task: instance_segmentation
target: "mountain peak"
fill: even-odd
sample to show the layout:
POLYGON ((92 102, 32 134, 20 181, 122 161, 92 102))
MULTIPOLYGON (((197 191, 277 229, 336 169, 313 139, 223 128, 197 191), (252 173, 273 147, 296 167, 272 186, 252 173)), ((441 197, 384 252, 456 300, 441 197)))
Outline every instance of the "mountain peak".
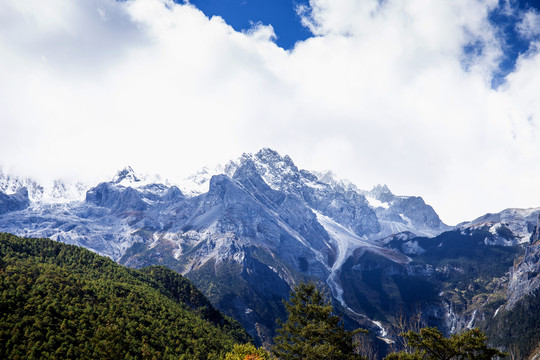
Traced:
POLYGON ((391 192, 389 188, 385 185, 377 184, 379 185, 374 186, 372 190, 370 190, 367 194, 371 197, 375 199, 384 203, 388 203, 393 201, 395 199, 395 195, 391 192))
POLYGON ((262 148, 262 149, 258 151, 255 155, 256 157, 261 158, 277 158, 281 159, 281 155, 276 151, 270 148, 262 148))
POLYGON ((225 167, 224 173, 233 178, 238 168, 242 168, 245 174, 253 173, 253 169, 273 190, 288 188, 292 183, 297 182, 300 176, 298 169, 289 156, 282 156, 277 152, 269 148, 264 148, 255 153, 244 153, 239 159, 230 161, 225 167), (246 172, 248 168, 251 172, 246 172))
POLYGON ((380 185, 382 184, 377 184, 379 185, 374 186, 370 193, 377 194, 392 194, 392 193, 386 184, 380 185))
POLYGON ((127 183, 132 183, 141 181, 136 175, 134 171, 130 166, 126 166, 124 169, 118 171, 116 175, 114 177, 112 181, 112 183, 116 184, 127 183))
POLYGON ((320 182, 330 185, 333 188, 341 188, 347 191, 353 191, 360 192, 356 185, 354 185, 350 180, 337 176, 333 171, 327 170, 322 172, 317 171, 313 172, 313 173, 320 182))
POLYGON ((273 164, 277 164, 281 163, 286 165, 286 166, 291 168, 295 171, 299 171, 292 160, 288 155, 282 156, 276 151, 269 148, 263 148, 257 152, 254 156, 257 160, 268 165, 273 164))

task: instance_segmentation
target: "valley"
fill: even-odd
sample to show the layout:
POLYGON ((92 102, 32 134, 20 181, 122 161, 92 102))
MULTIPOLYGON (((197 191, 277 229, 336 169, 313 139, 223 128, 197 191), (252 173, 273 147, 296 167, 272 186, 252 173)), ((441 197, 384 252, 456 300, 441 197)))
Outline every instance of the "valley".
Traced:
MULTIPOLYGON (((396 196, 384 184, 365 191, 331 173, 319 173, 298 169, 292 160, 270 149, 264 149, 254 154, 246 154, 214 170, 206 169, 176 184, 158 177, 137 174, 129 167, 118 172, 111 180, 94 185, 63 183, 59 180, 47 187, 32 180, 0 173, 0 231, 27 237, 46 237, 69 244, 81 246, 134 269, 160 264, 186 276, 223 312, 239 321, 258 344, 270 344, 276 329, 275 319, 284 317, 283 299, 287 299, 291 287, 302 281, 316 281, 332 298, 337 309, 344 313, 349 328, 361 326, 370 329, 382 348, 394 346, 399 330, 395 326, 399 310, 408 314, 421 313, 422 323, 438 327, 447 334, 474 327, 490 330, 500 325, 497 319, 504 318, 536 292, 540 284, 538 273, 538 220, 540 209, 510 209, 451 227, 441 221, 434 209, 417 196, 396 196)), ((520 351, 532 351, 535 345, 521 345, 520 351)), ((511 346, 500 339, 501 346, 511 346)))

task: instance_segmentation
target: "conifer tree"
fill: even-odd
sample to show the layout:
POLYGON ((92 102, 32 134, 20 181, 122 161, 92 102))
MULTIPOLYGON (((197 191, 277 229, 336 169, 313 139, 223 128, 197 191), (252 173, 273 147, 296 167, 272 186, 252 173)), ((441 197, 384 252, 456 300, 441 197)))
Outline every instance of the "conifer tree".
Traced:
POLYGON ((353 341, 353 335, 359 331, 350 332, 343 328, 340 317, 334 314, 333 307, 313 283, 301 283, 291 291, 290 301, 285 304, 288 315, 287 321, 281 324, 281 328, 277 330, 279 335, 274 338, 275 344, 271 351, 277 358, 285 360, 359 360, 365 358, 355 353, 355 345, 353 341))
POLYGON ((489 360, 507 356, 505 354, 496 349, 487 347, 487 339, 485 335, 477 329, 472 329, 459 334, 455 334, 446 339, 437 328, 422 328, 419 332, 410 331, 403 335, 406 339, 410 348, 414 349, 414 353, 407 353, 403 352, 391 354, 384 359, 389 360, 459 360, 463 359, 474 360, 489 360))

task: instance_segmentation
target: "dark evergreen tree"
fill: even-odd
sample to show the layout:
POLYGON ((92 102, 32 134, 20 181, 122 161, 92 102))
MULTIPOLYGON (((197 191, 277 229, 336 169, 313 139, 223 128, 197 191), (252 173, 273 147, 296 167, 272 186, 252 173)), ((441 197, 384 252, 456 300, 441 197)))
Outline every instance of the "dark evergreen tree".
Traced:
POLYGON ((463 359, 472 360, 489 360, 507 356, 505 354, 496 349, 488 347, 486 343, 487 339, 485 335, 477 329, 468 330, 460 334, 455 334, 446 339, 441 332, 435 328, 424 328, 417 332, 410 331, 403 335, 406 339, 409 347, 413 349, 414 353, 409 353, 403 352, 391 354, 384 359, 389 360, 459 360, 463 359))
POLYGON ((365 358, 355 353, 354 334, 363 330, 351 332, 343 328, 340 317, 334 314, 333 307, 313 283, 302 283, 291 291, 290 301, 285 304, 288 315, 287 321, 281 324, 281 328, 277 330, 278 334, 274 340, 275 344, 272 349, 273 354, 280 359, 287 360, 299 359, 306 360, 357 360, 365 358))

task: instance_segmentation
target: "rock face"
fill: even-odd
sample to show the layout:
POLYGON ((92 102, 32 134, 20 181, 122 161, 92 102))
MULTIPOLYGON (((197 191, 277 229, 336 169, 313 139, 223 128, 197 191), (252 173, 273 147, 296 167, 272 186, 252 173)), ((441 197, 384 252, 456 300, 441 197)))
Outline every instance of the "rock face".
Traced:
POLYGON ((519 300, 525 296, 534 294, 540 286, 540 244, 526 247, 524 256, 522 261, 512 268, 510 270, 510 279, 508 287, 508 300, 505 306, 505 310, 511 310, 519 300))
POLYGON ((515 306, 518 301, 527 295, 533 295, 540 287, 540 216, 535 213, 537 220, 537 224, 530 238, 531 244, 525 248, 525 253, 522 260, 514 265, 510 270, 509 284, 507 293, 508 299, 504 309, 510 310, 515 306))
POLYGON ((457 227, 465 229, 466 228, 475 228, 487 226, 490 227, 490 232, 502 234, 505 233, 512 236, 506 236, 506 239, 510 238, 514 239, 512 243, 505 243, 504 240, 498 241, 494 239, 497 245, 512 245, 529 243, 531 234, 535 229, 540 212, 540 208, 532 208, 528 209, 507 209, 499 213, 493 214, 489 213, 470 222, 459 224, 457 227))
MULTIPOLYGON (((510 250, 522 243, 522 237, 530 235, 529 217, 535 212, 509 212, 491 215, 452 230, 440 220, 435 211, 420 198, 394 195, 388 187, 379 185, 368 191, 360 190, 353 184, 330 173, 315 173, 297 168, 292 160, 268 148, 253 154, 245 154, 216 171, 205 169, 177 186, 146 176, 141 176, 128 167, 118 172, 112 180, 86 188, 59 181, 55 186, 44 186, 41 197, 25 195, 20 186, 31 181, 0 175, 0 184, 10 191, 19 190, 16 194, 0 194, 0 230, 24 236, 47 237, 88 248, 128 266, 164 265, 186 275, 223 311, 239 320, 255 338, 264 343, 273 337, 276 319, 285 317, 281 299, 287 298, 290 287, 299 281, 315 280, 332 295, 336 306, 348 316, 348 321, 370 327, 380 336, 391 336, 388 327, 397 308, 413 310, 418 304, 430 315, 432 323, 444 326, 451 296, 441 297, 441 281, 467 281, 463 274, 476 269, 468 266, 483 256, 492 261, 497 255, 494 245, 506 245, 510 250), (463 254, 478 257, 470 262, 457 261, 463 254), (8 204, 18 204, 17 211, 1 212, 4 208, 14 209, 8 204)), ((508 267, 487 270, 494 276, 503 276, 508 267)), ((466 303, 462 309, 454 304, 451 311, 469 314, 466 303)))
POLYGON ((377 235, 380 237, 394 233, 407 232, 412 232, 417 235, 430 236, 435 236, 444 231, 451 229, 443 223, 431 206, 427 205, 421 197, 400 196, 396 196, 385 186, 378 185, 366 194, 367 199, 375 208, 376 214, 381 226, 381 232, 377 235))
POLYGON ((15 194, 9 195, 0 192, 0 215, 10 212, 23 210, 27 208, 30 204, 30 202, 27 189, 23 187, 23 188, 19 189, 15 194))

